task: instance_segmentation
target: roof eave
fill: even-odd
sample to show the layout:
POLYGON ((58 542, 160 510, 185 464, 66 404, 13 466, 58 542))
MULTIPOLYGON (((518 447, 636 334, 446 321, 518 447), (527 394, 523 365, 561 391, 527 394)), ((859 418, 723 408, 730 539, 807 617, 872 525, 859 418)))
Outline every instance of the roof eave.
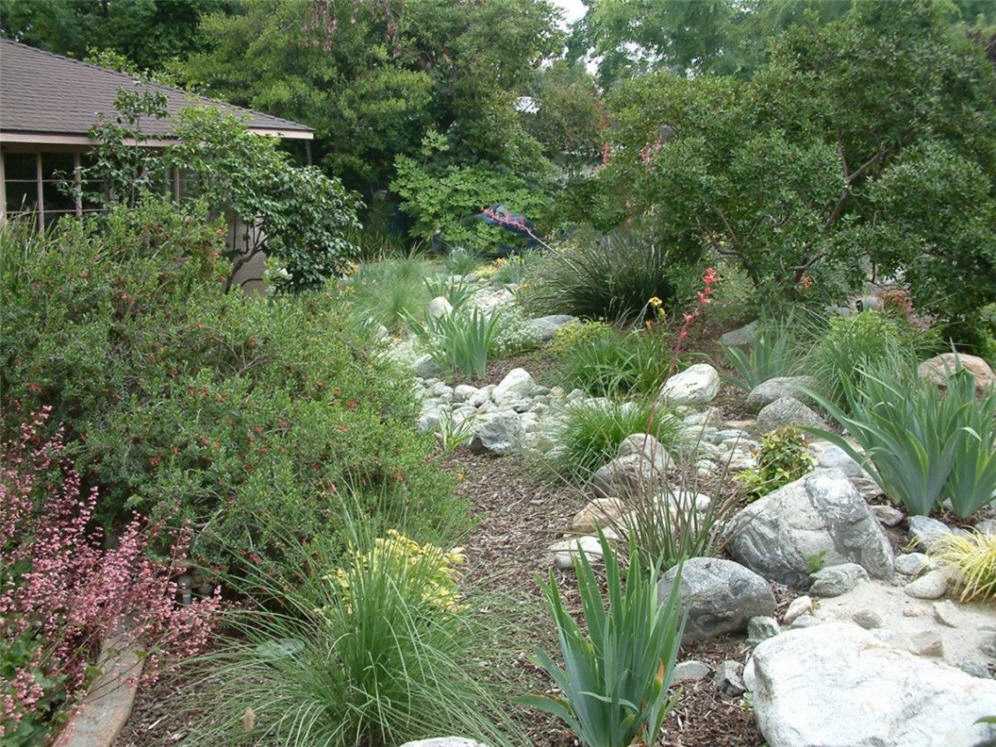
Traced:
MULTIPOLYGON (((31 131, 0 131, 0 144, 16 143, 21 144, 26 144, 94 147, 100 143, 87 135, 67 133, 58 133, 31 131)), ((247 127, 249 131, 264 136, 286 139, 307 140, 314 140, 314 131, 292 130, 267 128, 247 127)), ((150 137, 138 143, 133 139, 124 139, 124 145, 140 145, 146 147, 165 147, 177 143, 179 139, 168 137, 150 137)))

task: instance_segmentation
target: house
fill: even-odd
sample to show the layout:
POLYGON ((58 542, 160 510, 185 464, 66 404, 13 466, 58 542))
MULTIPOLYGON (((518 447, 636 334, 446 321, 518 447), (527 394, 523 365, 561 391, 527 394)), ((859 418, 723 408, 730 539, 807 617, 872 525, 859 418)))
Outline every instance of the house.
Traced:
MULTIPOLYGON (((0 39, 0 217, 0 226, 8 217, 28 213, 37 214, 40 231, 63 215, 81 215, 91 208, 80 198, 61 186, 69 177, 78 181, 95 142, 88 134, 102 112, 112 116, 117 89, 140 84, 132 76, 33 48, 10 40, 0 39)), ((315 133, 308 126, 189 94, 179 89, 152 83, 147 88, 166 94, 169 117, 162 120, 151 119, 142 123, 142 130, 150 137, 142 145, 161 148, 176 140, 170 136, 171 118, 186 106, 197 105, 215 107, 238 115, 246 120, 248 129, 261 135, 310 141, 315 133)), ((169 175, 173 192, 179 197, 180 174, 169 175)))

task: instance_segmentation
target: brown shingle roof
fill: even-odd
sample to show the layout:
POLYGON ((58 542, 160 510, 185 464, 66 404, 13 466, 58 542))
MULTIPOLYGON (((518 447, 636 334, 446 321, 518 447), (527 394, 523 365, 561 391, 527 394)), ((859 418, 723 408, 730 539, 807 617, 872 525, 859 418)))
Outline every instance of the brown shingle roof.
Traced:
MULTIPOLYGON (((85 137, 96 121, 98 112, 113 114, 115 94, 120 87, 135 87, 139 83, 131 76, 37 49, 10 40, 0 39, 0 132, 8 136, 15 133, 85 137)), ((289 138, 311 139, 314 130, 302 124, 189 94, 179 89, 152 83, 148 87, 167 95, 170 118, 187 105, 205 105, 223 109, 247 118, 247 128, 289 138)), ((169 138, 171 121, 151 119, 142 123, 142 131, 154 137, 169 138)))

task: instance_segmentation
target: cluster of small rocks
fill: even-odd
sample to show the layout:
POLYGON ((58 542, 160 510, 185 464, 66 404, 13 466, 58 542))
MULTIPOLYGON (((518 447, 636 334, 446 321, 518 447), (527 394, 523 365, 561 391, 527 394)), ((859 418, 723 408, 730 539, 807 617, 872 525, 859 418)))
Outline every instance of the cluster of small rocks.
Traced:
MULTIPOLYGON (((953 589, 950 576, 922 551, 951 528, 928 517, 908 517, 893 506, 868 503, 879 497, 879 488, 857 462, 836 446, 818 440, 812 444, 814 471, 746 506, 730 518, 723 531, 728 558, 690 558, 684 562, 679 590, 686 614, 685 641, 744 633, 753 649, 746 662, 724 661, 715 671, 700 661, 680 661, 673 676, 676 682, 708 678, 730 696, 746 692, 767 743, 774 747, 804 744, 849 745, 975 745, 996 739, 996 730, 975 720, 996 714, 996 617, 991 606, 959 603, 947 597, 953 589), (798 594, 778 620, 773 587, 798 594), (906 528, 906 552, 896 555, 887 530, 897 533, 906 528)), ((750 391, 746 403, 757 421, 725 423, 710 405, 720 386, 715 368, 700 363, 665 381, 658 400, 682 416, 682 434, 695 448, 695 467, 700 477, 752 467, 759 444, 753 435, 785 424, 828 428, 806 395, 816 383, 806 377, 773 378, 750 391)), ((550 435, 566 404, 607 407, 607 400, 537 385, 526 371, 515 368, 498 386, 450 386, 432 377, 419 378, 415 389, 423 401, 419 428, 436 429, 443 420, 470 429, 474 450, 505 456, 531 449, 545 454, 558 447, 550 435)), ((571 532, 547 548, 543 562, 567 569, 578 552, 597 562, 603 553, 594 529, 600 525, 610 539, 623 537, 635 520, 627 503, 633 494, 649 495, 671 511, 707 511, 712 499, 676 484, 675 457, 651 435, 635 434, 624 440, 616 457, 597 471, 586 488, 591 500, 573 519, 571 532)), ((940 357, 921 366, 921 376, 944 383, 943 372, 956 366, 940 357)), ((991 369, 964 355, 958 363, 974 370, 980 382, 993 381, 991 369)), ((671 569, 658 584, 662 604, 670 592, 677 570, 671 569)), ((722 341, 743 345, 752 331, 745 327, 722 341)), ((991 518, 978 524, 977 531, 994 531, 991 518)), ((550 331, 570 319, 543 322, 550 331)))

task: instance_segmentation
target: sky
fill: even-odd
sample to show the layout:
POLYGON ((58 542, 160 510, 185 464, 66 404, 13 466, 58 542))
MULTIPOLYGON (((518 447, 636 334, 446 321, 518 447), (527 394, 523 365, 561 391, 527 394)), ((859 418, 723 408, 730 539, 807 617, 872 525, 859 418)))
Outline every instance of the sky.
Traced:
POLYGON ((563 9, 566 22, 570 23, 582 17, 586 10, 582 0, 553 0, 554 4, 563 9))

